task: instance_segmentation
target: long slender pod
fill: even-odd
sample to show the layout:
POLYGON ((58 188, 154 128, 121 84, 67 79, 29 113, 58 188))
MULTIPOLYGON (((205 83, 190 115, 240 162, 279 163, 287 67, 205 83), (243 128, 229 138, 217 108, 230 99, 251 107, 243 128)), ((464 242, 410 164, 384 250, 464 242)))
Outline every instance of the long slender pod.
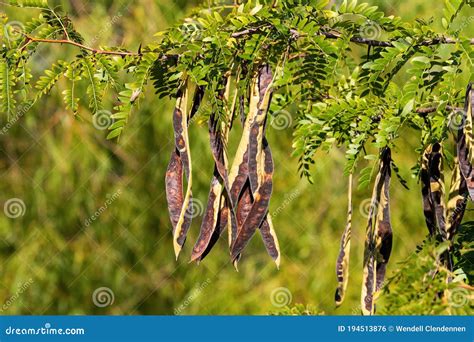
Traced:
POLYGON ((380 290, 383 284, 387 264, 391 253, 392 243, 392 232, 390 220, 389 191, 391 172, 390 166, 391 160, 391 150, 387 147, 382 150, 380 160, 379 170, 375 182, 370 205, 364 254, 363 280, 361 298, 361 306, 363 315, 372 315, 375 311, 375 303, 376 291, 380 290))
POLYGON ((349 175, 348 198, 348 202, 347 219, 346 226, 343 233, 341 238, 339 254, 337 259, 336 266, 336 275, 338 283, 338 286, 336 290, 335 297, 336 305, 339 306, 341 305, 344 299, 348 283, 349 275, 349 264, 350 256, 351 236, 352 212, 352 188, 353 178, 352 173, 349 175))
POLYGON ((474 89, 472 89, 472 84, 470 83, 467 88, 466 92, 463 119, 464 124, 459 127, 457 138, 457 152, 461 173, 465 180, 466 184, 471 200, 474 200, 474 166, 473 168, 474 160, 474 136, 473 127, 474 115, 473 111, 474 103, 474 89))

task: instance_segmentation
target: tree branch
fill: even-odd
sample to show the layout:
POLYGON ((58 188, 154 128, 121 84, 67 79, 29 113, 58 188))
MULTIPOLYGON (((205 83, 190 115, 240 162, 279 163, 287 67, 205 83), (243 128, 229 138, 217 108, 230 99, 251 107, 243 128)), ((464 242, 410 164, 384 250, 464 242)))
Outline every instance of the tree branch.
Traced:
POLYGON ((25 35, 27 41, 21 48, 22 51, 29 43, 37 42, 55 44, 66 44, 75 46, 80 48, 84 50, 90 51, 96 54, 110 55, 125 56, 138 56, 142 54, 128 51, 114 51, 97 49, 90 47, 84 45, 68 39, 63 39, 59 40, 38 38, 27 35, 25 35))
MULTIPOLYGON (((370 39, 359 37, 351 37, 350 41, 355 43, 368 45, 370 46, 389 47, 393 47, 392 42, 388 41, 382 41, 370 39)), ((454 44, 458 42, 456 39, 448 37, 440 37, 432 39, 425 40, 418 43, 417 46, 427 46, 443 44, 454 44)), ((240 31, 232 33, 231 36, 233 38, 241 38, 241 37, 259 33, 262 29, 271 27, 269 26, 259 26, 261 27, 250 28, 240 31)), ((323 36, 330 39, 339 39, 343 36, 338 32, 329 32, 321 31, 317 34, 323 36)), ((290 30, 290 31, 295 38, 306 36, 293 29, 290 30)), ((474 46, 474 38, 470 39, 470 44, 474 46)))
MULTIPOLYGON (((437 111, 438 109, 438 107, 436 107, 432 106, 434 107, 429 107, 419 108, 415 110, 415 112, 423 116, 437 111)), ((459 111, 464 109, 460 107, 449 106, 446 106, 446 110, 451 111, 459 111)))

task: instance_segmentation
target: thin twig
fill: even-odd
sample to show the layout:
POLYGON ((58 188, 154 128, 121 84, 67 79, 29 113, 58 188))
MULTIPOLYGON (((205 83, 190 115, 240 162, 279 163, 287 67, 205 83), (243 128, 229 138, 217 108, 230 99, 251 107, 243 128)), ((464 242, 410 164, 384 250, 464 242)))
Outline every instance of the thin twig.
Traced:
POLYGON ((90 47, 84 45, 68 39, 60 39, 62 40, 50 39, 38 38, 27 35, 25 35, 27 41, 25 45, 20 49, 24 49, 29 43, 38 42, 54 44, 66 44, 75 46, 80 48, 84 50, 90 51, 96 54, 110 55, 125 56, 139 56, 142 54, 128 51, 114 51, 97 49, 90 47))
MULTIPOLYGON (((437 111, 438 109, 438 107, 425 107, 423 108, 419 108, 414 111, 417 113, 423 115, 429 114, 437 111)), ((446 106, 446 110, 451 111, 460 111, 464 109, 460 107, 449 106, 446 106)))

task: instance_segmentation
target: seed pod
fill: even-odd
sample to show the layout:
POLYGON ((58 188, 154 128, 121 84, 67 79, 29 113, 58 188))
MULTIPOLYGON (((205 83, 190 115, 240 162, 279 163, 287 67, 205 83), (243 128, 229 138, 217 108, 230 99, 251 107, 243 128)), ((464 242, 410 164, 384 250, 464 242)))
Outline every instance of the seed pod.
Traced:
POLYGON ((390 220, 389 192, 391 173, 390 165, 391 161, 391 150, 386 146, 381 153, 379 169, 373 190, 369 214, 364 254, 364 261, 363 280, 361 301, 362 313, 365 315, 372 315, 375 311, 375 294, 382 288, 387 264, 390 257, 392 246, 392 232, 390 220))
MULTIPOLYGON (((166 173, 165 181, 166 187, 166 195, 168 204, 168 208, 173 229, 173 235, 174 235, 184 201, 183 191, 183 167, 181 159, 178 151, 174 149, 171 154, 170 161, 166 173)), ((180 240, 180 244, 185 242, 180 240)))
POLYGON ((457 136, 457 152, 461 173, 465 180, 467 188, 469 192, 470 197, 474 202, 474 167, 473 169, 474 161, 474 136, 473 127, 474 115, 473 111, 474 103, 474 91, 472 88, 472 84, 469 84, 466 91, 465 102, 463 117, 464 126, 459 128, 457 136))
POLYGON ((429 167, 432 150, 432 146, 430 144, 425 150, 422 157, 422 162, 420 176, 422 187, 422 191, 423 207, 425 219, 428 229, 430 236, 435 236, 437 231, 437 227, 435 209, 431 196, 430 177, 429 167))
POLYGON ((222 189, 222 185, 216 168, 215 168, 213 177, 211 181, 211 186, 208 198, 208 202, 205 214, 204 215, 201 227, 200 234, 192 252, 191 261, 200 260, 202 255, 206 250, 209 245, 210 241, 217 226, 218 222, 222 189))
POLYGON ((272 220, 270 215, 268 213, 266 217, 260 227, 260 231, 264 245, 267 251, 270 256, 274 261, 278 269, 280 265, 281 254, 278 239, 276 233, 274 229, 272 220))
POLYGON ((338 287, 336 291, 335 297, 336 305, 339 306, 341 305, 344 299, 348 283, 349 275, 350 245, 351 247, 351 233, 352 211, 352 172, 349 177, 348 198, 348 204, 347 219, 346 226, 341 238, 340 249, 336 265, 336 275, 338 283, 338 287))
MULTIPOLYGON (((237 225, 231 199, 227 168, 227 157, 225 147, 227 144, 233 113, 233 108, 227 111, 228 119, 221 123, 213 112, 209 119, 209 128, 210 144, 213 157, 215 163, 215 167, 208 199, 208 203, 201 227, 200 234, 193 250, 191 261, 201 261, 210 250, 215 243, 211 244, 211 240, 219 237, 221 233, 221 229, 229 225, 235 229, 237 225), (221 221, 226 223, 221 228, 221 221)), ((230 87, 231 79, 230 76, 226 78, 224 90, 219 95, 223 102, 227 104, 230 94, 230 87)))
POLYGON ((443 170, 443 161, 441 145, 437 143, 428 146, 425 150, 423 156, 421 177, 422 183, 422 192, 424 204, 425 219, 431 236, 439 236, 443 242, 447 239, 446 224, 446 211, 444 201, 444 184, 442 168, 443 170))
POLYGON ((170 216, 173 227, 173 242, 175 254, 177 258, 185 242, 187 232, 190 227, 192 215, 192 172, 191 155, 189 149, 188 124, 187 102, 189 89, 186 80, 179 90, 177 96, 177 103, 173 115, 173 122, 175 142, 175 150, 172 154, 165 178, 166 191, 170 216), (183 197, 183 172, 186 177, 187 187, 185 195, 183 197))
POLYGON ((239 225, 238 235, 231 248, 231 255, 233 262, 241 252, 255 232, 258 227, 260 227, 268 212, 269 202, 271 196, 273 184, 272 180, 273 176, 273 162, 270 148, 266 140, 264 140, 263 153, 261 157, 264 159, 264 168, 261 175, 262 181, 258 188, 253 201, 252 206, 245 220, 241 226, 239 225))
MULTIPOLYGON (((280 261, 280 253, 277 238, 270 218, 267 214, 269 202, 272 190, 273 164, 270 148, 265 137, 265 124, 271 98, 272 87, 271 86, 272 80, 271 69, 267 66, 262 66, 259 70, 251 85, 250 94, 249 111, 245 118, 243 133, 229 175, 229 181, 231 185, 230 196, 235 207, 237 228, 229 230, 229 239, 232 260, 235 266, 240 257, 242 251, 259 227, 266 249, 278 266, 280 261)), ((242 97, 241 98, 241 108, 243 108, 242 97)))
POLYGON ((466 182, 464 178, 461 174, 457 157, 456 157, 452 176, 448 202, 447 207, 447 228, 446 226, 448 240, 452 241, 463 218, 467 204, 469 194, 468 193, 466 182))
POLYGON ((248 154, 249 166, 249 177, 252 193, 256 192, 259 186, 259 176, 258 172, 261 168, 262 154, 262 145, 264 137, 264 127, 266 122, 267 114, 271 100, 272 90, 271 86, 272 78, 272 74, 269 66, 264 66, 259 69, 257 89, 254 89, 251 99, 250 108, 256 108, 256 112, 250 127, 248 154), (259 95, 256 99, 255 95, 259 95), (255 105, 253 101, 258 103, 255 105))

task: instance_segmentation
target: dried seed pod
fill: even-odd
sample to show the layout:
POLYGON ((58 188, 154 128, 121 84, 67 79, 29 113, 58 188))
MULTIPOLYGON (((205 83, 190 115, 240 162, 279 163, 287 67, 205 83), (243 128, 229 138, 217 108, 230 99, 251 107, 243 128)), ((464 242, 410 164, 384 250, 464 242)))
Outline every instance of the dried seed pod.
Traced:
MULTIPOLYGON (((249 111, 245 118, 243 133, 229 174, 229 181, 231 185, 230 197, 235 209, 237 227, 229 230, 229 239, 232 262, 236 265, 242 251, 254 234, 257 228, 260 228, 265 247, 278 266, 280 261, 280 253, 277 238, 271 220, 267 215, 269 202, 272 190, 273 162, 270 148, 265 137, 265 124, 271 98, 272 86, 272 75, 269 66, 260 67, 257 75, 252 81, 250 93, 249 111)), ((244 108, 242 102, 240 107, 244 108)))
POLYGON ((261 156, 262 152, 262 147, 264 136, 264 129, 268 111, 271 100, 272 90, 271 86, 272 80, 272 73, 270 68, 268 65, 260 68, 257 79, 258 83, 256 84, 257 88, 253 90, 251 99, 250 108, 256 110, 253 120, 250 125, 250 129, 248 150, 249 178, 252 193, 256 192, 259 186, 259 176, 258 171, 262 168, 261 161, 263 161, 261 156))
POLYGON ((464 178, 461 174, 459 166, 458 158, 456 157, 452 176, 448 202, 447 207, 447 228, 446 226, 448 240, 452 241, 463 218, 467 204, 469 194, 467 188, 466 182, 464 178))
POLYGON ((437 231, 437 224, 436 219, 435 208, 433 203, 431 194, 430 177, 429 167, 432 150, 432 146, 430 144, 425 150, 422 157, 422 162, 421 167, 420 178, 422 186, 422 191, 423 207, 425 219, 428 229, 430 236, 435 236, 437 231))
POLYGON ((338 285, 335 295, 336 306, 340 306, 344 299, 348 283, 349 275, 350 245, 351 247, 351 233, 352 211, 352 177, 353 179, 352 172, 349 177, 348 196, 348 206, 346 227, 345 228, 341 238, 339 254, 337 259, 336 268, 336 274, 338 285))
POLYGON ((467 188, 469 192, 470 197, 474 202, 474 136, 473 127, 474 115, 473 111, 474 103, 474 91, 472 88, 472 84, 469 84, 466 91, 465 102, 463 117, 463 125, 459 128, 457 136, 457 152, 461 173, 465 180, 467 188))
POLYGON ((270 256, 274 261, 278 269, 280 265, 281 255, 278 239, 276 233, 274 229, 272 220, 270 215, 268 213, 266 217, 260 227, 260 231, 264 245, 267 251, 270 256))
POLYGON ((222 185, 216 168, 215 168, 213 177, 211 182, 211 186, 208 198, 208 202, 205 214, 204 215, 201 227, 200 234, 192 252, 191 261, 200 261, 202 255, 208 247, 215 230, 218 224, 222 189, 222 185))
POLYGON ((390 257, 392 246, 392 232, 390 220, 389 191, 391 175, 390 162, 391 164, 391 152, 388 147, 383 149, 381 153, 379 169, 373 190, 367 228, 364 257, 363 282, 361 300, 362 313, 365 315, 372 315, 375 311, 375 294, 382 288, 387 264, 390 257))
POLYGON ((246 218, 242 225, 239 225, 238 235, 231 248, 231 256, 233 261, 236 259, 255 232, 258 227, 260 227, 266 216, 268 211, 270 197, 272 192, 273 184, 272 180, 273 176, 273 162, 270 148, 266 140, 264 140, 263 153, 261 157, 264 159, 264 165, 263 172, 258 176, 262 178, 262 181, 257 190, 254 196, 254 200, 246 218))
POLYGON ((422 186, 422 192, 424 207, 425 219, 431 236, 439 236, 444 242, 447 238, 446 225, 446 210, 444 202, 444 195, 443 164, 442 149, 440 143, 435 143, 426 148, 423 155, 421 176, 422 186))
POLYGON ((177 101, 173 116, 173 123, 175 142, 174 152, 172 153, 165 180, 167 197, 171 220, 173 227, 173 242, 175 254, 177 258, 185 242, 187 232, 190 227, 192 216, 192 172, 191 155, 189 149, 188 127, 189 117, 187 111, 188 94, 189 90, 186 80, 177 93, 177 101), (187 188, 183 197, 183 172, 186 176, 187 188))
MULTIPOLYGON (((210 244, 213 238, 218 238, 222 231, 220 230, 228 225, 235 228, 237 226, 230 193, 230 189, 227 168, 227 157, 225 147, 227 144, 233 113, 233 108, 226 112, 228 116, 228 122, 220 122, 213 112, 209 119, 209 128, 210 144, 213 157, 215 163, 215 167, 208 199, 208 203, 201 227, 200 234, 193 250, 191 261, 201 261, 210 250, 215 243, 210 244), (226 223, 221 226, 221 221, 226 223)), ((218 95, 226 104, 230 96, 230 88, 231 78, 227 76, 225 89, 218 95)))

